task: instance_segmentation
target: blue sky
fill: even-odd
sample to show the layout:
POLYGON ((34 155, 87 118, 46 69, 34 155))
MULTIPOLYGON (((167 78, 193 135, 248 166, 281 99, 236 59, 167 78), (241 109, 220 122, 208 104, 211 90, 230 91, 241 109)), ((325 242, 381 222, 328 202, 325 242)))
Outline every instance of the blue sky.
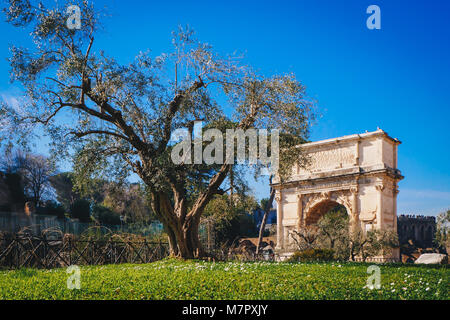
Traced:
MULTIPOLYGON (((266 74, 292 72, 307 86, 309 95, 316 98, 321 116, 311 131, 311 141, 374 130, 379 127, 403 142, 399 147, 399 168, 406 177, 399 184, 398 213, 435 214, 450 207, 450 150, 449 145, 450 87, 450 27, 448 23, 450 1, 381 1, 377 0, 341 1, 231 1, 222 1, 95 1, 97 7, 107 6, 111 17, 106 20, 104 32, 97 37, 96 49, 101 48, 124 63, 128 62, 140 51, 151 49, 156 55, 170 49, 170 33, 179 25, 189 25, 195 29, 199 38, 213 45, 219 52, 226 53, 238 51, 247 53, 245 61, 266 74), (366 26, 366 8, 373 3, 381 8, 381 30, 369 30, 366 26)), ((18 85, 9 83, 8 48, 10 44, 29 44, 26 34, 0 21, 0 93, 2 98, 12 100, 18 93, 18 85)), ((264 181, 252 184, 258 198, 268 195, 268 185, 264 181)), ((45 150, 45 144, 38 145, 41 152, 45 150)))

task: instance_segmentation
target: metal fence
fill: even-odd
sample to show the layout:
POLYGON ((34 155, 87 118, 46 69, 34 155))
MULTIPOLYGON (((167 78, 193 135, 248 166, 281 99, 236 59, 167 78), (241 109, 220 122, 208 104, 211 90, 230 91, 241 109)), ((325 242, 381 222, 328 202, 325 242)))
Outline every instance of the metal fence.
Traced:
POLYGON ((147 263, 159 260, 165 258, 169 253, 169 248, 168 243, 162 242, 150 242, 146 240, 115 239, 101 240, 92 240, 78 239, 71 236, 65 236, 59 239, 48 239, 42 236, 39 237, 27 235, 13 235, 0 237, 0 267, 11 269, 15 269, 24 267, 43 268, 49 268, 64 267, 72 265, 96 265, 126 263, 147 263))

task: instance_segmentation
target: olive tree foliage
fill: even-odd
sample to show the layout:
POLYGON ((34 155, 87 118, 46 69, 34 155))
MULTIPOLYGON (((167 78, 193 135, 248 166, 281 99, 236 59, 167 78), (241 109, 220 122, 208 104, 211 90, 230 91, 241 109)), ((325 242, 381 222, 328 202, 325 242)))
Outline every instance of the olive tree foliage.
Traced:
POLYGON ((319 248, 319 244, 318 240, 320 235, 320 232, 316 226, 305 226, 297 230, 291 230, 290 235, 295 244, 297 250, 300 251, 311 249, 319 248))
POLYGON ((360 228, 350 232, 348 242, 349 240, 350 258, 352 261, 361 260, 365 262, 368 258, 374 257, 378 255, 383 255, 387 256, 391 255, 394 249, 399 247, 398 237, 397 233, 392 230, 378 229, 374 229, 365 232, 360 228))
POLYGON ((370 258, 383 254, 387 256, 391 254, 394 248, 399 247, 397 233, 391 230, 383 230, 375 229, 367 231, 363 231, 360 227, 350 228, 347 212, 340 205, 324 214, 318 221, 317 224, 304 226, 298 230, 294 230, 290 234, 298 251, 302 251, 310 249, 329 249, 333 251, 333 255, 336 260, 349 260, 353 261, 360 260, 365 261, 370 258))
MULTIPOLYGON (((306 96, 305 87, 291 74, 263 76, 242 63, 240 57, 218 55, 210 45, 197 40, 192 30, 179 28, 173 35, 173 51, 154 57, 149 51, 140 52, 130 64, 122 64, 95 45, 95 38, 99 33, 101 16, 88 1, 59 2, 51 8, 25 0, 10 0, 4 11, 8 22, 15 26, 29 28, 34 46, 30 48, 12 47, 10 60, 12 80, 21 82, 27 94, 21 109, 3 106, 0 123, 14 125, 22 132, 32 133, 36 125, 42 125, 53 139, 53 153, 62 156, 74 155, 74 169, 79 178, 100 175, 125 177, 132 171, 140 177, 150 193, 152 209, 163 224, 168 235, 172 255, 188 258, 206 255, 198 239, 198 226, 205 207, 214 195, 223 193, 221 186, 226 180, 234 164, 174 164, 170 157, 174 144, 171 140, 172 133, 178 128, 189 128, 191 133, 194 121, 202 120, 205 126, 222 130, 229 128, 246 130, 252 128, 272 130, 277 128, 280 133, 280 176, 289 171, 294 161, 302 161, 299 148, 288 148, 307 138, 314 102, 306 96), (66 8, 70 5, 78 5, 81 10, 81 29, 68 29, 66 8)), ((15 135, 9 138, 22 138, 15 135)))
POLYGON ((297 250, 302 251, 310 249, 331 249, 334 253, 334 257, 338 260, 345 260, 349 258, 350 251, 349 248, 349 239, 350 235, 349 230, 349 219, 345 207, 338 205, 327 212, 318 220, 316 224, 306 225, 301 228, 297 231, 296 230, 292 231, 291 236, 296 246, 297 250))

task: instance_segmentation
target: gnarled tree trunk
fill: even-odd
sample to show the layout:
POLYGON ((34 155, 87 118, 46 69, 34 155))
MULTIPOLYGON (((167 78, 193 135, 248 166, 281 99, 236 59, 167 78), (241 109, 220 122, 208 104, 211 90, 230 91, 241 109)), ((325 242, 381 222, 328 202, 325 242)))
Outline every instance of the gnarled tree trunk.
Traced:
POLYGON ((189 211, 185 205, 186 199, 179 193, 175 192, 176 195, 173 206, 166 192, 156 192, 152 194, 152 207, 158 218, 163 224, 169 239, 170 253, 171 257, 179 257, 184 259, 201 258, 207 256, 199 238, 199 227, 201 215, 207 202, 207 198, 211 197, 212 193, 209 195, 203 195, 204 201, 197 201, 189 211))
POLYGON ((165 225, 165 229, 169 236, 170 256, 175 257, 180 257, 185 259, 200 258, 205 257, 206 253, 199 239, 198 233, 199 223, 195 221, 186 221, 182 222, 180 220, 178 225, 182 227, 177 227, 177 225, 165 225))

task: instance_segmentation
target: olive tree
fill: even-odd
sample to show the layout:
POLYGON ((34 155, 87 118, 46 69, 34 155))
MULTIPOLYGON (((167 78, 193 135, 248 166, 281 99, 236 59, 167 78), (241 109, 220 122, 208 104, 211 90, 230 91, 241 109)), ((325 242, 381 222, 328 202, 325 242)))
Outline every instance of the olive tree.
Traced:
POLYGON ((27 93, 20 110, 4 105, 0 123, 13 125, 20 129, 10 139, 27 139, 37 125, 42 125, 52 137, 52 153, 62 156, 74 155, 74 169, 78 176, 91 176, 96 174, 125 176, 132 171, 142 180, 151 196, 152 209, 164 225, 169 238, 171 255, 187 258, 205 256, 198 237, 198 226, 205 207, 214 195, 224 193, 223 185, 236 162, 206 164, 174 163, 171 156, 175 144, 172 138, 177 129, 187 128, 191 134, 197 120, 206 126, 220 130, 232 129, 245 131, 252 128, 279 131, 281 155, 278 173, 282 175, 290 169, 292 162, 301 159, 299 148, 288 148, 307 138, 314 102, 306 96, 304 86, 291 74, 265 76, 244 65, 240 56, 220 56, 209 44, 199 41, 191 29, 179 29, 173 33, 173 51, 155 56, 148 51, 141 52, 128 64, 122 64, 95 45, 95 39, 101 30, 101 16, 88 1, 57 2, 52 8, 25 0, 11 0, 4 10, 8 22, 30 32, 34 45, 30 48, 11 47, 11 76, 13 81, 20 81, 27 93), (80 23, 77 28, 69 28, 67 22, 70 11, 66 11, 71 4, 80 7, 80 23))

